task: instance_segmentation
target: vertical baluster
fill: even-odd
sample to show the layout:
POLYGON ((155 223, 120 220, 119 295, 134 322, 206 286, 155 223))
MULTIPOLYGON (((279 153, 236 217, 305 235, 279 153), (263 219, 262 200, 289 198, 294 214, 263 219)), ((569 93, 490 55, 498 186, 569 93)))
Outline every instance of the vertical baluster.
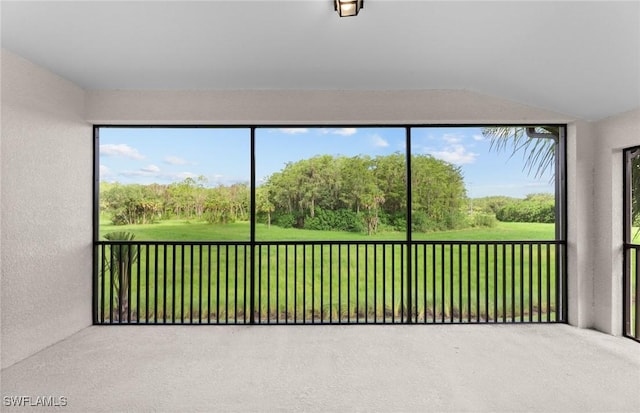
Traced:
POLYGON ((427 254, 427 245, 426 243, 422 245, 423 249, 423 313, 424 311, 423 319, 423 323, 427 324, 428 312, 428 308, 427 291, 428 287, 427 283, 428 279, 427 254))
POLYGON ((337 281, 338 289, 338 323, 342 322, 342 306, 341 293, 342 293, 341 289, 342 277, 341 278, 342 270, 342 244, 337 244, 338 252, 338 283, 337 281))
POLYGON ((463 261, 462 244, 457 244, 458 248, 458 270, 457 272, 459 280, 458 285, 458 295, 459 301, 458 299, 459 322, 463 322, 463 275, 462 277, 463 271, 463 261))
POLYGON ((324 321, 324 264, 323 266, 324 258, 324 246, 322 243, 320 246, 320 304, 320 322, 323 323, 324 321))
POLYGON ((435 243, 431 244, 432 256, 432 274, 433 278, 432 283, 432 295, 433 309, 432 313, 433 323, 436 323, 437 305, 437 279, 438 275, 437 268, 437 247, 435 243))
POLYGON ((237 307, 238 299, 238 249, 239 245, 236 244, 234 247, 234 264, 235 268, 234 273, 234 324, 237 324, 237 320, 238 306, 237 307))
POLYGON ((442 307, 441 312, 441 322, 443 323, 445 322, 446 308, 446 277, 445 273, 446 267, 445 262, 446 264, 445 244, 441 244, 441 260, 442 264, 441 275, 441 285, 442 283, 441 299, 442 303, 441 304, 442 307))
POLYGON ((514 323, 515 321, 516 296, 515 278, 516 264, 515 256, 516 244, 511 244, 511 268, 512 266, 511 275, 511 290, 512 294, 511 311, 511 322, 514 323))
POLYGON ((216 267, 216 323, 219 324, 220 322, 220 286, 221 264, 221 248, 222 244, 217 244, 216 249, 217 266, 216 267))
POLYGON ((289 314, 288 299, 289 292, 288 285, 288 256, 289 258, 288 249, 288 245, 285 245, 285 299, 285 323, 288 323, 289 314))
MULTIPOLYGON (((210 243, 208 246, 208 252, 207 257, 208 255, 207 282, 207 323, 210 324, 211 322, 211 249, 212 245, 210 243)), ((246 298, 246 293, 245 296, 246 298)))
POLYGON ((454 318, 453 312, 455 303, 454 296, 454 287, 455 283, 453 279, 454 265, 455 265, 453 257, 453 251, 455 247, 453 243, 449 245, 449 322, 453 324, 454 318))
POLYGON ((271 286, 270 282, 271 278, 271 245, 269 244, 266 246, 267 250, 267 275, 266 273, 267 279, 267 313, 266 311, 267 318, 267 322, 269 325, 271 318, 271 303, 270 299, 271 293, 271 286))
POLYGON ((279 323, 279 319, 280 311, 279 302, 280 290, 279 286, 280 286, 279 282, 280 276, 279 267, 280 245, 276 245, 275 247, 276 251, 276 266, 275 270, 276 278, 276 323, 279 323))
POLYGON ((485 318, 484 322, 490 322, 490 312, 489 289, 490 291, 489 284, 489 244, 484 243, 484 264, 485 264, 484 268, 485 284, 484 282, 485 290, 485 318))
POLYGON ((472 313, 472 304, 471 300, 472 296, 471 277, 471 259, 472 251, 471 244, 467 243, 466 245, 467 255, 467 272, 466 270, 467 276, 467 305, 468 309, 467 314, 467 322, 471 323, 472 313))
POLYGON ((391 299, 392 303, 391 302, 392 309, 391 307, 392 317, 392 323, 395 323, 395 285, 396 277, 395 262, 396 244, 393 244, 391 249, 392 251, 391 257, 392 263, 391 262, 392 272, 391 277, 392 277, 391 281, 392 289, 391 299))
MULTIPOLYGON (((107 274, 106 269, 106 247, 105 243, 100 245, 101 257, 101 265, 99 275, 101 274, 101 282, 100 303, 101 323, 105 323, 105 287, 107 274)), ((111 323, 111 316, 108 317, 111 323)))
POLYGON ((189 279, 190 290, 189 305, 188 307, 190 324, 193 324, 194 296, 194 279, 193 281, 194 275, 194 246, 192 243, 189 247, 190 258, 189 269, 190 267, 189 275, 190 281, 189 279))
POLYGON ((529 300, 529 322, 533 322, 533 263, 533 244, 528 242, 529 267, 528 265, 529 288, 528 298, 529 300))
POLYGON ((303 290, 302 305, 302 318, 303 324, 306 324, 307 319, 306 296, 306 276, 307 264, 306 260, 307 246, 308 245, 304 244, 302 249, 303 249, 302 253, 303 265, 303 279, 302 286, 303 290))
POLYGON ((537 268, 538 278, 537 285, 538 299, 537 303, 538 323, 542 322, 542 264, 541 260, 542 254, 541 245, 539 242, 537 245, 537 268))
MULTIPOLYGON (((132 298, 133 279, 134 279, 132 272, 133 272, 133 267, 132 256, 134 249, 139 253, 139 243, 137 246, 131 243, 127 243, 127 252, 128 258, 127 262, 128 266, 128 272, 129 278, 127 284, 127 323, 130 324, 131 322, 131 310, 132 304, 136 302, 132 298)), ((139 281, 139 272, 138 270, 137 275, 138 283, 139 281)), ((139 267, 140 263, 138 258, 137 263, 139 267)))
POLYGON ((348 244, 347 247, 347 320, 350 324, 351 320, 350 312, 351 314, 351 308, 350 304, 351 302, 350 297, 351 299, 351 250, 352 244, 348 244))
POLYGON ((177 270, 176 269, 177 264, 176 251, 176 246, 175 243, 172 247, 173 256, 172 257, 172 311, 172 315, 171 322, 175 324, 176 316, 175 318, 176 295, 176 274, 177 270))
POLYGON ((311 268, 312 272, 311 295, 311 324, 315 323, 315 289, 316 279, 315 256, 315 250, 316 246, 312 244, 311 249, 311 268))
POLYGON ((163 263, 164 267, 163 278, 163 309, 162 307, 163 315, 163 324, 166 324, 167 320, 167 299, 168 273, 169 269, 168 265, 167 248, 167 244, 163 244, 163 263))
POLYGON ((225 268, 224 291, 224 323, 229 325, 229 267, 230 263, 229 250, 229 244, 225 244, 225 253, 226 263, 225 268))
POLYGON ((520 266, 519 264, 520 270, 520 322, 523 322, 525 317, 524 314, 524 292, 525 274, 524 251, 524 243, 519 243, 520 251, 520 266))
POLYGON ((198 248, 198 324, 202 324, 202 267, 205 265, 202 261, 202 244, 198 248))
POLYGON ((183 243, 180 248, 181 252, 180 272, 181 286, 181 298, 180 305, 181 323, 184 323, 184 306, 185 274, 185 246, 183 243))
POLYGON ((158 267, 159 259, 158 255, 159 253, 158 244, 155 244, 154 247, 154 301, 154 323, 157 324, 158 322, 158 303, 159 297, 158 299, 159 287, 158 281, 159 265, 158 267))
MULTIPOLYGON (((150 248, 150 244, 146 244, 145 265, 145 322, 148 323, 149 321, 149 282, 150 272, 149 274, 150 256, 149 250, 150 248)), ((138 303, 138 322, 140 322, 140 306, 138 303)))
POLYGON ((506 322, 507 306, 507 298, 506 275, 506 251, 507 245, 503 243, 502 248, 502 320, 504 324, 506 322))
POLYGON ((364 266, 365 275, 365 323, 368 323, 368 317, 369 309, 368 305, 369 285, 368 279, 369 265, 368 267, 369 261, 369 245, 365 245, 365 268, 364 266))
POLYGON ((419 312, 419 280, 418 261, 419 263, 418 252, 419 248, 417 244, 411 244, 412 254, 412 261, 414 265, 413 273, 411 277, 415 286, 414 290, 413 288, 414 296, 413 304, 415 307, 414 318, 414 322, 418 324, 419 312))
MULTIPOLYGON (((248 256, 251 251, 253 251, 253 244, 249 245, 245 244, 243 251, 243 269, 244 267, 243 274, 243 323, 246 324, 247 322, 247 314, 248 310, 247 307, 250 301, 254 300, 252 295, 250 300, 248 300, 247 291, 247 275, 249 269, 248 266, 248 256), (251 250, 248 247, 251 246, 251 250)), ((249 272, 253 273, 253 268, 251 268, 249 272)))
MULTIPOLYGON (((258 273, 258 286, 257 290, 258 290, 257 294, 258 300, 258 318, 257 323, 261 324, 262 322, 262 276, 262 249, 263 245, 258 245, 257 251, 258 259, 257 271, 258 273)), ((267 245, 267 254, 269 250, 269 245, 267 245)))
MULTIPOLYGON (((110 323, 113 323, 114 313, 113 305, 114 303, 114 295, 115 285, 114 274, 116 270, 113 265, 116 265, 115 254, 116 254, 114 250, 115 245, 112 242, 110 245, 110 255, 109 259, 110 263, 109 268, 110 292, 109 303, 109 317, 110 323)), ((116 307, 116 311, 118 311, 118 320, 119 318, 119 311, 116 307)))
POLYGON ((198 248, 198 252, 199 274, 199 279, 198 302, 198 316, 199 324, 202 324, 202 306, 203 296, 202 298, 203 290, 203 251, 203 247, 201 244, 198 248))
POLYGON ((494 263, 493 267, 494 277, 494 296, 493 294, 494 310, 493 319, 494 323, 498 322, 498 303, 499 299, 498 292, 498 259, 497 248, 498 248, 497 244, 492 244, 494 263))
POLYGON ((480 258, 480 243, 475 243, 476 249, 476 307, 477 309, 476 322, 480 322, 481 309, 480 286, 481 281, 480 258))

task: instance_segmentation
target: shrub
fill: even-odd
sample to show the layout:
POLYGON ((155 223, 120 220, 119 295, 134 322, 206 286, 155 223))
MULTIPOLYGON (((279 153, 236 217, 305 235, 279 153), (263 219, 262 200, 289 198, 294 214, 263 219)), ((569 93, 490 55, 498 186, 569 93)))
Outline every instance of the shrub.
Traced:
POLYGON ((412 224, 412 231, 417 232, 425 232, 432 231, 436 229, 437 225, 434 221, 430 219, 426 212, 422 210, 412 211, 412 218, 411 216, 412 224))
POLYGON ((504 222, 519 222, 542 223, 551 223, 555 222, 555 200, 543 199, 532 197, 527 199, 512 202, 499 209, 496 214, 497 219, 504 222))
POLYGON ((474 213, 471 217, 471 226, 476 227, 495 227, 497 224, 497 220, 495 214, 481 213, 474 213))
POLYGON ((391 224, 394 230, 401 231, 406 231, 407 225, 407 220, 403 213, 403 215, 401 216, 397 216, 392 219, 391 224))
POLYGON ((354 232, 362 232, 364 228, 362 220, 356 213, 348 209, 328 210, 320 208, 315 208, 314 218, 307 217, 304 222, 304 229, 321 230, 334 230, 354 232))
POLYGON ((295 226, 296 222, 296 217, 291 213, 274 213, 272 220, 272 223, 283 228, 291 228, 295 226))

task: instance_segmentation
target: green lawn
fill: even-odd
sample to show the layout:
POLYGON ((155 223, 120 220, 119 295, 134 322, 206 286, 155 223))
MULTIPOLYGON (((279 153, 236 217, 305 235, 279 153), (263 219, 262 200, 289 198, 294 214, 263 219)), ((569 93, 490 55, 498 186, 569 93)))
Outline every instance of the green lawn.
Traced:
MULTIPOLYGON (((106 218, 100 221, 100 236, 112 231, 127 231, 135 233, 137 240, 161 240, 184 241, 214 240, 223 241, 249 241, 250 235, 250 226, 248 222, 242 222, 222 225, 176 220, 163 221, 159 223, 143 225, 113 225, 106 218)), ((413 240, 465 240, 469 241, 482 240, 554 240, 554 224, 508 223, 499 222, 495 228, 477 228, 449 231, 425 233, 412 233, 413 240)), ((406 232, 383 232, 369 236, 364 233, 357 233, 334 231, 301 230, 292 228, 282 228, 275 226, 268 227, 264 224, 256 224, 256 241, 295 241, 308 240, 312 241, 321 240, 341 241, 348 240, 360 241, 381 240, 406 240, 406 232)))
MULTIPOLYGON (((255 317, 262 322, 378 321, 401 322, 409 311, 406 280, 407 250, 403 245, 361 245, 292 246, 286 245, 257 247, 255 259, 255 317)), ((533 245, 497 246, 481 244, 475 245, 418 245, 412 248, 411 317, 425 322, 494 320, 503 321, 556 321, 556 245, 533 245)), ((251 248, 242 246, 141 246, 138 260, 132 265, 129 304, 133 319, 173 322, 231 322, 237 319, 241 322, 249 317, 250 278, 251 248)), ((99 233, 124 230, 134 232, 137 240, 248 240, 249 223, 222 225, 170 221, 149 225, 122 226, 102 225, 99 233)), ((414 240, 551 240, 555 228, 549 224, 500 224, 496 227, 413 235, 414 240)), ((369 237, 364 234, 286 229, 259 224, 256 229, 256 240, 290 241, 309 240, 339 241, 402 240, 406 234, 389 232, 369 237)), ((110 276, 99 281, 101 293, 104 282, 105 320, 109 319, 110 276)))

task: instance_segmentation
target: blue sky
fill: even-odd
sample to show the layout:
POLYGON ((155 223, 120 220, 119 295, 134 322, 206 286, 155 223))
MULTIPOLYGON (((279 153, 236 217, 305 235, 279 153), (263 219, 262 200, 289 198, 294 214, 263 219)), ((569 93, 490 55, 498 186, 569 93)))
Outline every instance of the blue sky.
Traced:
MULTIPOLYGON (((187 177, 205 176, 211 186, 250 181, 250 130, 246 128, 101 128, 100 133, 100 174, 103 181, 140 184, 158 183, 165 184, 182 180, 187 177)), ((489 142, 483 138, 481 128, 473 127, 449 128, 412 128, 412 150, 414 154, 428 154, 461 167, 469 197, 500 195, 523 197, 529 193, 553 192, 553 185, 549 175, 536 179, 523 171, 523 160, 521 154, 511 157, 511 153, 498 153, 490 150, 489 142)), ((293 127, 281 129, 259 127, 256 131, 256 177, 258 184, 269 175, 282 169, 286 163, 322 154, 353 156, 358 155, 383 155, 405 151, 405 128, 299 128, 293 127)))

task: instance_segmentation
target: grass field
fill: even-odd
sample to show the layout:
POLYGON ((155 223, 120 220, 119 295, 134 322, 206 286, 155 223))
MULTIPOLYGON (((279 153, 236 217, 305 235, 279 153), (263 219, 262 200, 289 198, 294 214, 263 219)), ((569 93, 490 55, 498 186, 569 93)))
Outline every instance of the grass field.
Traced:
MULTIPOLYGON (((406 234, 390 232, 369 237, 364 234, 288 229, 258 225, 255 232, 257 241, 275 241, 270 245, 257 246, 255 252, 254 286, 255 290, 254 315, 260 322, 402 322, 410 310, 413 319, 422 322, 556 321, 557 286, 555 257, 559 247, 551 243, 486 244, 480 241, 553 240, 553 224, 512 224, 500 223, 497 227, 412 235, 418 242, 410 250, 400 243, 366 244, 370 241, 400 241, 406 234), (411 305, 409 309, 407 277, 409 253, 411 257, 411 305), (326 245, 296 245, 286 241, 325 241, 326 245), (328 241, 349 241, 348 244, 332 244, 328 241), (476 242, 456 244, 460 240, 476 242)), ((217 245, 144 245, 134 248, 139 257, 128 270, 131 281, 120 298, 131 320, 154 322, 244 322, 250 315, 251 248, 243 245, 217 245)), ((215 239, 221 241, 238 240, 249 241, 249 223, 222 225, 171 221, 149 225, 121 226, 101 225, 100 235, 116 230, 134 232, 137 240, 201 241, 215 239)), ((116 305, 117 288, 110 285, 109 247, 104 249, 105 276, 99 280, 105 311, 98 315, 108 321, 116 305)), ((127 319, 128 315, 118 314, 112 318, 127 319)))
MULTIPOLYGON (((211 240, 222 241, 249 241, 250 235, 250 227, 248 222, 244 222, 220 225, 180 220, 163 221, 159 223, 143 225, 113 225, 107 217, 100 220, 100 238, 106 233, 116 231, 126 231, 133 232, 136 236, 135 240, 156 240, 189 241, 211 240)), ((425 233, 412 233, 413 240, 462 240, 473 241, 480 240, 484 241, 493 240, 503 241, 512 240, 553 240, 555 224, 505 223, 499 222, 495 228, 477 228, 449 231, 425 233)), ((369 236, 364 233, 357 233, 334 231, 303 230, 291 228, 282 228, 275 226, 268 227, 264 224, 256 224, 256 241, 315 241, 319 240, 340 241, 348 240, 359 241, 384 240, 406 240, 406 232, 383 232, 369 236)))

